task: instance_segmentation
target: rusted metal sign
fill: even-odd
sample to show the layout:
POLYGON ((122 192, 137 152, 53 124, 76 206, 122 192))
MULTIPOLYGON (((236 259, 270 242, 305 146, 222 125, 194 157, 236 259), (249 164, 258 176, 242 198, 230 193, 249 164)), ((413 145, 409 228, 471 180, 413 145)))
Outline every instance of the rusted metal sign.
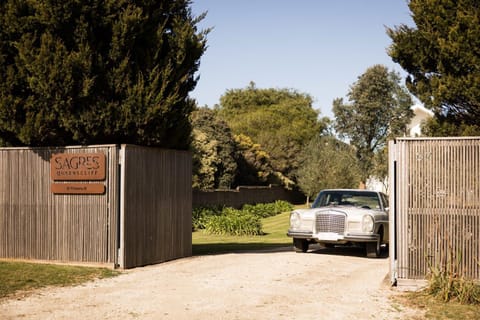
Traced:
POLYGON ((51 189, 52 193, 57 194, 105 194, 105 185, 101 183, 94 183, 90 184, 86 183, 51 183, 51 189))
POLYGON ((83 181, 94 180, 96 181, 105 180, 106 176, 106 156, 102 153, 85 153, 69 154, 63 153, 61 154, 53 154, 50 161, 51 175, 52 180, 57 181, 83 181))

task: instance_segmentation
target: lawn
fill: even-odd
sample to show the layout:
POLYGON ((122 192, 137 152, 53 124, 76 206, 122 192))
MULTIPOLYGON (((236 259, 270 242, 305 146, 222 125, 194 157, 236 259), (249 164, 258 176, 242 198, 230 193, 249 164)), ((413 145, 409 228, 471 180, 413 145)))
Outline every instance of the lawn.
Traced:
POLYGON ((258 236, 239 236, 217 235, 210 235, 202 231, 192 232, 192 250, 194 255, 210 254, 250 250, 271 249, 291 246, 293 240, 286 235, 289 225, 289 212, 285 212, 275 216, 262 219, 263 230, 265 234, 258 236))
POLYGON ((98 278, 102 278, 114 276, 120 272, 109 269, 101 268, 70 266, 43 264, 39 264, 20 262, 10 262, 0 261, 0 298, 14 294, 20 291, 27 291, 38 288, 50 286, 66 286, 78 284, 98 278))

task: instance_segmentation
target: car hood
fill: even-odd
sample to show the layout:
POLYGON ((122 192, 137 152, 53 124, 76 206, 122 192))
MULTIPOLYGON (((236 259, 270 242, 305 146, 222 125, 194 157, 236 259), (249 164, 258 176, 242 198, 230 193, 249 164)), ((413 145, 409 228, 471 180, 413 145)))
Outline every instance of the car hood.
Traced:
POLYGON ((386 219, 387 217, 386 213, 382 211, 351 206, 329 206, 325 207, 305 209, 298 209, 294 211, 298 213, 305 219, 311 218, 312 220, 318 214, 330 214, 341 213, 346 214, 349 220, 361 220, 365 214, 369 214, 373 216, 376 220, 381 219, 386 219))

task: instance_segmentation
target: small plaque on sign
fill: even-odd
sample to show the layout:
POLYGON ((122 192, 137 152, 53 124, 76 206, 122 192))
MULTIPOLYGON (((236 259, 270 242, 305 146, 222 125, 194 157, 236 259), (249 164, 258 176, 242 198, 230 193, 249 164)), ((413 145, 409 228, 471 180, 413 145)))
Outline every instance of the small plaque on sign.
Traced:
POLYGON ((57 194, 105 194, 105 185, 100 183, 94 183, 90 184, 86 183, 51 183, 51 189, 52 193, 57 194))
POLYGON ((51 175, 52 180, 57 181, 73 181, 100 180, 104 180, 106 176, 105 158, 105 154, 101 153, 88 153, 68 154, 63 153, 63 154, 53 154, 50 161, 51 175))

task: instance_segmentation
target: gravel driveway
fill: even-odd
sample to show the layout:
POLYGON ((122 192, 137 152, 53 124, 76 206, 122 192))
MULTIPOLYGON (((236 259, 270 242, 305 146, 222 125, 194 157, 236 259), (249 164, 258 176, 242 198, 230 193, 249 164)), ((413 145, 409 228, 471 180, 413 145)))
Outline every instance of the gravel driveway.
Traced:
POLYGON ((26 297, 0 301, 0 319, 200 319, 407 319, 411 311, 393 304, 387 297, 395 293, 384 281, 389 269, 389 258, 368 259, 363 256, 363 251, 355 248, 317 249, 305 254, 294 253, 289 249, 275 251, 199 256, 177 260, 158 265, 130 270, 117 277, 95 281, 74 287, 42 289, 26 297))

